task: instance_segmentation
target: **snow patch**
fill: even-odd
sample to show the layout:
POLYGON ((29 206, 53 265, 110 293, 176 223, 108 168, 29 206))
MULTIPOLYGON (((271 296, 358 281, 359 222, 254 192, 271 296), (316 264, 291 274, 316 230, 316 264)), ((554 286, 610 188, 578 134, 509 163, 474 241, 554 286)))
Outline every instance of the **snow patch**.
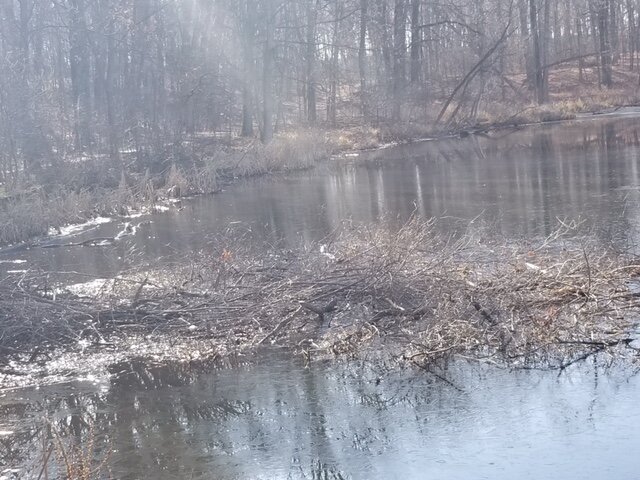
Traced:
POLYGON ((67 291, 73 294, 81 296, 94 296, 99 293, 102 289, 109 288, 113 287, 115 280, 113 279, 103 279, 99 278, 90 281, 66 286, 62 291, 67 291))
POLYGON ((61 227, 51 227, 48 232, 49 236, 68 236, 77 233, 81 232, 91 227, 92 227, 112 222, 112 219, 108 217, 97 217, 81 224, 73 224, 61 227))

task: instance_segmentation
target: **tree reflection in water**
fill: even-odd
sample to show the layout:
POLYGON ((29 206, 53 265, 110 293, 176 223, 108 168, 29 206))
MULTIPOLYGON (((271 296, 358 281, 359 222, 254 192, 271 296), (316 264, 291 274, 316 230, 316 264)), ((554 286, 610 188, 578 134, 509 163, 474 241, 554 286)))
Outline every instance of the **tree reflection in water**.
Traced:
MULTIPOLYGON (((5 395, 2 404, 3 427, 16 433, 1 440, 2 468, 21 468, 20 478, 37 471, 42 452, 43 417, 48 416, 54 428, 78 443, 86 442, 90 424, 95 426, 97 453, 112 449, 109 463, 114 478, 218 478, 222 479, 265 478, 420 478, 428 473, 457 478, 456 473, 494 472, 489 463, 507 465, 502 471, 527 476, 532 454, 546 454, 550 465, 564 473, 570 465, 577 473, 615 463, 621 475, 633 466, 611 450, 608 438, 624 423, 638 418, 633 399, 640 390, 639 380, 613 372, 597 376, 597 367, 584 365, 561 377, 543 372, 508 373, 487 367, 451 365, 446 375, 460 390, 433 377, 411 371, 391 373, 385 366, 363 363, 327 366, 320 363, 307 368, 300 362, 275 356, 251 365, 243 365, 176 381, 175 374, 167 374, 171 385, 162 385, 160 373, 152 385, 146 382, 103 385, 73 384, 5 395), (566 461, 571 445, 588 442, 575 461, 566 461), (598 449, 605 449, 600 457, 593 453, 598 449)), ((632 435, 626 442, 640 441, 632 435)))

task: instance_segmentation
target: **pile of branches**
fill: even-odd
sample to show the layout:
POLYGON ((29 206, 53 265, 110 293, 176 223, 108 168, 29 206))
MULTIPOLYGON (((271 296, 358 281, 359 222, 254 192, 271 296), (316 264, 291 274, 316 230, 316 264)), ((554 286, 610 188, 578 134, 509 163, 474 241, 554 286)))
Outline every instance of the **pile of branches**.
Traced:
POLYGON ((320 354, 357 356, 382 347, 389 355, 424 367, 455 355, 525 368, 562 368, 596 354, 635 353, 632 334, 637 317, 640 268, 633 257, 611 251, 582 237, 557 235, 537 245, 487 242, 478 233, 451 237, 438 233, 433 221, 414 219, 397 228, 387 224, 371 227, 346 225, 323 242, 293 250, 251 250, 233 236, 217 239, 218 251, 201 253, 179 264, 134 272, 112 279, 64 288, 52 288, 42 276, 28 274, 4 279, 0 285, 0 360, 0 374, 11 359, 29 363, 53 349, 126 345, 133 336, 178 356, 180 342, 188 342, 190 352, 197 345, 211 355, 224 356, 273 344, 288 346, 308 356, 320 354))

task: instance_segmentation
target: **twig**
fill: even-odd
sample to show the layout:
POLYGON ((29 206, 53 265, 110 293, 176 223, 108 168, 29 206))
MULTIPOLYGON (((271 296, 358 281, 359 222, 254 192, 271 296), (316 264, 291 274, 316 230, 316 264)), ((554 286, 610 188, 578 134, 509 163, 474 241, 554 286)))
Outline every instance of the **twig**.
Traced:
POLYGON ((293 312, 286 317, 268 334, 264 338, 258 342, 258 345, 262 345, 268 340, 276 335, 286 326, 291 322, 297 313, 303 308, 300 306, 293 312))

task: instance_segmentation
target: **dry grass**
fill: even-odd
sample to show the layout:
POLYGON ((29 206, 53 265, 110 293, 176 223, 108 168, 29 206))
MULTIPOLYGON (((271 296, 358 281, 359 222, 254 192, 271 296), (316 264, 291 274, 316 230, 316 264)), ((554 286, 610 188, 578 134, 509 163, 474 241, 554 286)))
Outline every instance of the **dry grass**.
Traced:
MULTIPOLYGON (((449 131, 478 128, 484 129, 574 119, 577 114, 604 111, 619 107, 640 104, 640 89, 637 72, 630 72, 626 66, 616 65, 613 72, 614 82, 612 88, 599 88, 597 71, 593 68, 585 68, 581 80, 577 66, 555 68, 550 71, 549 88, 550 101, 543 106, 536 105, 533 90, 527 87, 525 74, 513 74, 505 77, 505 84, 497 80, 476 86, 482 93, 469 94, 461 98, 456 97, 451 103, 443 120, 437 127, 449 131)), ((435 98, 430 110, 440 111, 445 98, 435 98)), ((431 116, 426 113, 424 122, 429 125, 431 116)))
MULTIPOLYGON (((187 192, 191 194, 207 194, 219 192, 221 184, 219 176, 218 167, 216 163, 210 159, 206 159, 202 162, 202 166, 193 168, 185 175, 187 183, 187 192)), ((170 185, 170 181, 166 183, 170 185)))
POLYGON ((391 145, 419 140, 432 137, 439 133, 425 122, 381 122, 377 127, 354 125, 344 126, 338 130, 331 130, 327 131, 327 136, 332 152, 339 152, 371 150, 391 145))
POLYGON ((189 192, 190 188, 190 183, 188 178, 176 164, 172 164, 166 176, 165 183, 165 187, 167 190, 167 195, 178 197, 189 192))
MULTIPOLYGON (((526 125, 540 123, 575 119, 577 113, 580 113, 580 102, 571 103, 562 101, 564 102, 553 103, 540 106, 535 104, 521 105, 517 109, 512 105, 508 105, 497 103, 487 106, 487 109, 478 112, 477 116, 474 120, 475 124, 474 127, 489 128, 497 128, 503 126, 526 125)), ((471 125, 468 120, 464 120, 460 126, 471 125)))
POLYGON ((42 458, 40 462, 38 480, 50 478, 51 473, 56 478, 63 478, 67 480, 98 480, 112 477, 108 474, 108 463, 110 459, 109 451, 101 450, 98 446, 93 423, 85 425, 86 431, 79 436, 64 435, 48 421, 44 430, 46 434, 43 443, 42 458))
POLYGON ((113 173, 100 172, 92 165, 79 164, 65 167, 59 177, 49 179, 50 183, 47 188, 37 186, 33 180, 19 182, 12 186, 0 209, 0 244, 13 244, 46 235, 49 229, 76 223, 82 223, 97 216, 110 216, 127 215, 144 209, 151 211, 156 204, 165 202, 167 198, 218 192, 223 184, 238 178, 311 168, 330 154, 331 147, 324 135, 312 131, 302 130, 278 135, 273 142, 266 146, 256 141, 240 141, 223 149, 216 144, 197 148, 192 145, 189 152, 182 151, 183 163, 172 163, 165 171, 155 174, 147 170, 143 174, 123 173, 118 183, 113 177, 113 173))
POLYGON ((330 143, 335 151, 365 150, 377 148, 383 143, 380 129, 368 126, 353 126, 334 130, 330 130, 327 134, 330 143))
POLYGON ((87 191, 74 192, 70 191, 59 191, 53 194, 48 194, 41 192, 26 195, 6 201, 0 212, 0 244, 11 244, 21 242, 31 238, 46 235, 50 228, 75 223, 81 223, 102 213, 101 210, 107 209, 105 201, 102 208, 96 205, 103 197, 87 191))
POLYGON ((80 224, 100 216, 110 216, 127 215, 141 208, 148 203, 148 197, 143 195, 143 190, 138 184, 131 187, 122 185, 115 189, 100 189, 74 191, 62 187, 54 192, 48 193, 43 190, 17 196, 5 201, 4 205, 0 206, 0 244, 15 244, 47 235, 50 230, 72 224, 80 224))
POLYGON ((267 146, 257 141, 253 141, 235 146, 235 148, 219 153, 215 159, 218 171, 224 176, 243 177, 306 169, 312 167, 319 161, 327 158, 330 153, 329 146, 323 134, 309 130, 299 130, 280 134, 267 146))

